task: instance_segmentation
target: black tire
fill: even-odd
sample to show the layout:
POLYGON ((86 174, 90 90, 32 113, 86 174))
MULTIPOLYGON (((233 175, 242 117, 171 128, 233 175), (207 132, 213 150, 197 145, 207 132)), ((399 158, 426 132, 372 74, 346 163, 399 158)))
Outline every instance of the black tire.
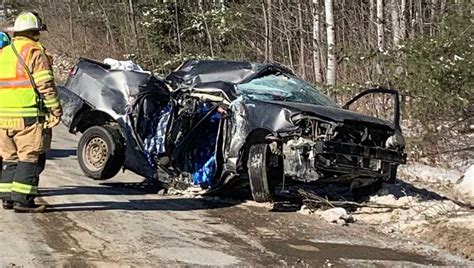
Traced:
POLYGON ((388 163, 383 163, 382 168, 385 174, 386 173, 387 173, 387 177, 386 182, 392 184, 396 182, 397 176, 398 165, 392 165, 388 163))
POLYGON ((125 148, 122 136, 119 131, 111 126, 94 126, 85 131, 79 141, 78 150, 78 158, 79 164, 82 170, 87 177, 97 180, 104 180, 112 178, 119 172, 123 165, 125 148))
POLYGON ((248 161, 247 163, 249 179, 251 191, 253 198, 256 202, 273 202, 274 194, 275 187, 279 181, 280 178, 283 179, 283 161, 281 156, 273 155, 268 144, 255 144, 250 147, 248 161))

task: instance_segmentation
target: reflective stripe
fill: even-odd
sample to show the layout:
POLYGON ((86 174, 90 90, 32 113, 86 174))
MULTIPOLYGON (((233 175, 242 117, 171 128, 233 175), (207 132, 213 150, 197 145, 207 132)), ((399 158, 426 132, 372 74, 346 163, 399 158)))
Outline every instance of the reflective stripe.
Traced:
POLYGON ((13 182, 11 188, 12 192, 16 192, 24 194, 37 194, 37 188, 39 187, 16 182, 13 182))
POLYGON ((53 97, 55 98, 45 100, 43 101, 46 107, 49 108, 56 108, 60 106, 60 101, 58 97, 53 97))
POLYGON ((40 81, 52 80, 54 79, 53 72, 50 70, 45 70, 33 74, 33 76, 35 83, 42 82, 40 81))
POLYGON ((12 183, 0 183, 0 192, 4 193, 8 193, 12 191, 12 183))
POLYGON ((44 112, 40 112, 37 108, 0 108, 0 117, 32 117, 41 116, 45 115, 44 112))
MULTIPOLYGON (((22 48, 20 52, 20 56, 23 60, 26 65, 28 59, 27 59, 30 53, 32 46, 28 44, 23 47, 22 48)), ((20 77, 25 77, 28 75, 21 61, 17 59, 17 76, 20 77)))
POLYGON ((29 79, 24 80, 22 79, 23 80, 9 81, 1 81, 0 79, 0 89, 3 88, 7 88, 14 87, 18 88, 19 87, 27 87, 31 86, 31 83, 29 79))

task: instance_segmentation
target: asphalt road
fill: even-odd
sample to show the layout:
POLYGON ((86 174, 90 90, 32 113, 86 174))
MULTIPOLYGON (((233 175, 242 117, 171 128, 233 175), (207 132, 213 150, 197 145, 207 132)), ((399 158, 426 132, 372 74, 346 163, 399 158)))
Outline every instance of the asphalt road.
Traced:
POLYGON ((56 130, 49 162, 40 183, 41 202, 48 203, 48 213, 35 215, 21 214, 0 210, 0 266, 53 266, 80 267, 87 266, 112 267, 180 265, 241 266, 307 266, 318 267, 333 264, 337 266, 436 265, 466 264, 465 260, 416 240, 396 234, 386 234, 374 227, 356 223, 345 226, 326 223, 318 218, 293 212, 271 212, 268 206, 247 202, 157 194, 156 189, 141 178, 129 172, 122 173, 110 181, 101 182, 88 179, 82 173, 77 163, 76 148, 78 137, 70 134, 61 126, 56 130))

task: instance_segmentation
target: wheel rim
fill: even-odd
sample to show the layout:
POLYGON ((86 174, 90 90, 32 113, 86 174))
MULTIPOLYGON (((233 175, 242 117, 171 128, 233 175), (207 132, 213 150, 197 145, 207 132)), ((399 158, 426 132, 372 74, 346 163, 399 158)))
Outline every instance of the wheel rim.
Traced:
POLYGON ((108 148, 107 144, 105 140, 99 137, 92 137, 87 143, 83 150, 83 154, 85 157, 84 162, 87 168, 92 171, 98 171, 102 169, 105 165, 107 161, 108 157, 108 148))

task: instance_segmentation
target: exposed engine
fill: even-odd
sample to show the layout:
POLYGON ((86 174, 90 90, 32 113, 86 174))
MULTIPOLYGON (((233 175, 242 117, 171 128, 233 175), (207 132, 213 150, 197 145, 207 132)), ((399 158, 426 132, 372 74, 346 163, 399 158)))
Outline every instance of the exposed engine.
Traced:
POLYGON ((331 122, 315 117, 298 115, 293 117, 295 125, 299 126, 299 131, 290 135, 284 139, 283 148, 286 175, 298 180, 306 182, 322 179, 343 179, 361 176, 374 177, 387 175, 383 167, 392 162, 396 162, 401 160, 397 151, 404 148, 404 140, 399 132, 374 126, 359 125, 355 123, 341 123, 331 122))

